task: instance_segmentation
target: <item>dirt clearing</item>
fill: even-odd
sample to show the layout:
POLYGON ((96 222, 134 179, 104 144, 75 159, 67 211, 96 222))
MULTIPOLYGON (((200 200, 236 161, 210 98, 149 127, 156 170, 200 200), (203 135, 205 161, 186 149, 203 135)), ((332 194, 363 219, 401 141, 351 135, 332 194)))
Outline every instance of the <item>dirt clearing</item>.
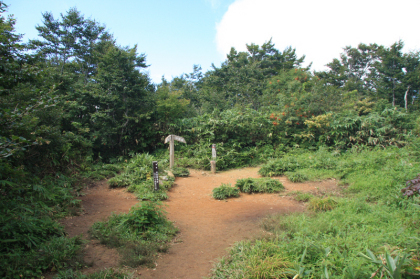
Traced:
MULTIPOLYGON (((280 180, 286 188, 285 192, 278 194, 241 194, 239 198, 233 198, 226 201, 219 201, 212 198, 212 190, 224 183, 230 183, 234 185, 237 179, 250 177, 255 178, 259 177, 257 168, 245 168, 212 174, 206 171, 190 170, 190 176, 185 178, 177 178, 175 184, 169 192, 169 199, 164 202, 168 219, 174 222, 181 232, 176 237, 168 253, 160 255, 156 262, 156 267, 152 269, 140 268, 131 271, 139 278, 173 279, 178 278, 201 278, 209 275, 213 264, 217 259, 227 254, 227 249, 237 241, 253 238, 265 234, 259 226, 259 221, 265 216, 276 213, 284 214, 304 211, 304 205, 295 201, 285 194, 291 191, 316 192, 336 192, 337 188, 335 181, 331 180, 319 182, 303 183, 290 183, 285 177, 273 178, 280 180)), ((107 217, 113 212, 127 212, 137 201, 134 196, 121 189, 108 189, 104 181, 97 186, 86 191, 86 195, 81 199, 85 214, 79 216, 68 218, 62 221, 70 237, 83 233, 86 237, 89 228, 96 221, 102 220, 107 217)), ((85 272, 91 272, 106 268, 118 266, 118 253, 113 249, 109 249, 95 241, 90 241, 85 250, 85 260, 93 265, 85 272)))

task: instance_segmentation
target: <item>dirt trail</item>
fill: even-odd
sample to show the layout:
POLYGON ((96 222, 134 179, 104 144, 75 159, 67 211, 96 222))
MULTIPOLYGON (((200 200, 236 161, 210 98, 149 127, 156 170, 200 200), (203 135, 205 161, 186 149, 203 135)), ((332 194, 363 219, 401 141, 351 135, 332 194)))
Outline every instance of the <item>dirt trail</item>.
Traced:
MULTIPOLYGON (((212 198, 212 190, 224 183, 230 183, 234 185, 237 179, 251 177, 259 177, 257 168, 246 168, 213 174, 202 171, 192 170, 189 178, 177 178, 175 184, 169 192, 169 199, 165 202, 168 219, 173 221, 180 231, 168 253, 161 255, 156 262, 157 266, 153 269, 141 268, 133 270, 138 278, 170 279, 181 278, 195 279, 209 276, 213 263, 219 258, 227 254, 227 249, 237 241, 249 239, 264 233, 259 226, 260 219, 270 214, 299 212, 304 210, 304 205, 293 200, 284 194, 290 191, 319 192, 329 192, 337 190, 335 181, 330 181, 292 184, 285 177, 274 178, 280 180, 285 186, 287 191, 281 194, 243 194, 238 198, 230 199, 226 201, 218 201, 212 198)), ((82 233, 86 235, 89 228, 95 221, 103 219, 113 212, 128 212, 129 208, 138 202, 133 196, 120 189, 116 190, 107 189, 103 182, 97 187, 88 190, 82 199, 85 215, 66 219, 63 223, 67 232, 72 236, 82 233)), ((94 264, 85 272, 91 272, 100 269, 118 266, 118 255, 114 249, 109 249, 92 240, 85 249, 85 260, 94 264)))

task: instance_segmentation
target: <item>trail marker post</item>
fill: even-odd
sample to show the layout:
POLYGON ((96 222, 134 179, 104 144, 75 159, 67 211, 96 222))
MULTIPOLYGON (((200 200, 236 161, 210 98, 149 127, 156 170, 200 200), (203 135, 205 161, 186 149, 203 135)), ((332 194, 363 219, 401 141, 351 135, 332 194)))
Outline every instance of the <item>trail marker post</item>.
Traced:
POLYGON ((154 186, 154 190, 157 191, 159 190, 159 180, 158 167, 158 163, 157 161, 153 161, 152 165, 153 167, 153 172, 154 186))
POLYGON ((168 135, 170 136, 166 137, 164 142, 165 144, 169 142, 170 146, 170 168, 172 169, 174 165, 174 142, 175 140, 181 142, 186 143, 185 139, 179 136, 173 135, 168 135))
POLYGON ((212 144, 212 161, 210 162, 211 164, 211 171, 212 173, 216 173, 216 144, 212 144))

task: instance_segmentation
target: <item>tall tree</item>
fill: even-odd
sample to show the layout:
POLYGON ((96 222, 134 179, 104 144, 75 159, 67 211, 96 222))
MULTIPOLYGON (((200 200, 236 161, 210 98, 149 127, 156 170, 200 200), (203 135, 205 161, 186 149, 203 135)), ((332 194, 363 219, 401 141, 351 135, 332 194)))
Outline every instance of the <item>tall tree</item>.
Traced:
POLYGON ((267 79, 278 74, 281 71, 286 71, 300 66, 304 62, 304 57, 298 58, 294 49, 288 47, 282 52, 276 49, 270 38, 270 40, 261 46, 254 44, 246 45, 248 52, 237 52, 233 47, 227 56, 227 60, 218 68, 213 65, 213 70, 207 72, 202 80, 200 92, 201 103, 205 107, 204 111, 212 111, 213 108, 224 109, 231 108, 236 105, 244 106, 249 104, 252 108, 257 109, 261 107, 261 97, 265 88, 267 79))

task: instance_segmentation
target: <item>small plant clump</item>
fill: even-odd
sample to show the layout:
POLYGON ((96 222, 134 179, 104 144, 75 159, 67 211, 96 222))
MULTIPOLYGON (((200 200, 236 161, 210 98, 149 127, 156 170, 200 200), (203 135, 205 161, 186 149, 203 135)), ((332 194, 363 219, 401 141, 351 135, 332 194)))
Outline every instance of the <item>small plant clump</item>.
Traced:
POLYGON ((176 177, 188 177, 190 174, 189 170, 187 168, 181 167, 173 167, 172 170, 173 175, 176 177))
POLYGON ((246 178, 244 179, 238 179, 236 183, 236 185, 239 189, 241 192, 248 193, 276 193, 284 190, 284 187, 280 181, 274 179, 268 178, 246 178))
POLYGON ((171 222, 167 220, 163 212, 155 203, 147 202, 143 202, 141 206, 133 207, 127 214, 113 215, 105 222, 95 222, 89 232, 92 238, 99 239, 101 243, 111 247, 119 248, 119 250, 122 255, 121 264, 134 267, 141 265, 151 266, 157 253, 164 252, 168 249, 168 243, 177 232, 177 230, 171 222))
POLYGON ((307 202, 313 198, 314 196, 310 193, 306 193, 298 191, 294 191, 296 192, 291 192, 290 195, 292 195, 294 199, 295 200, 299 202, 307 202))
POLYGON ((296 183, 300 183, 308 180, 308 176, 306 174, 298 172, 286 172, 285 174, 286 176, 291 182, 296 183))
POLYGON ((222 200, 232 197, 239 197, 239 189, 237 188, 232 187, 231 184, 222 184, 221 186, 213 189, 213 196, 215 199, 222 200))
POLYGON ((314 198, 310 200, 309 209, 315 212, 328 211, 332 210, 337 207, 338 203, 337 201, 330 197, 325 197, 327 198, 314 198))

